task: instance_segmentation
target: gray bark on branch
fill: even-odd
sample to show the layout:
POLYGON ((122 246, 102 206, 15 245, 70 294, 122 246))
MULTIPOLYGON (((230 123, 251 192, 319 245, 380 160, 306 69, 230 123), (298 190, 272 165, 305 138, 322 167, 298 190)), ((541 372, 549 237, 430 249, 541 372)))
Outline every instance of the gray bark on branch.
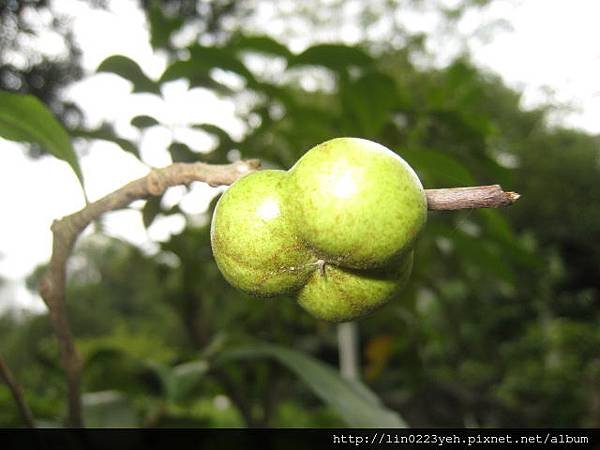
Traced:
POLYGON ((33 415, 27 403, 26 402, 21 388, 14 378, 12 373, 1 356, 0 357, 0 377, 8 387, 26 426, 30 428, 35 428, 35 423, 33 415))
POLYGON ((510 206, 520 198, 520 195, 514 192, 504 192, 500 185, 490 185, 486 186, 480 186, 438 189, 425 189, 429 210, 452 210, 482 208, 494 208, 510 206))
MULTIPOLYGON (((66 375, 68 398, 68 412, 67 425, 71 427, 84 427, 82 415, 80 385, 82 366, 82 361, 76 349, 68 321, 65 299, 66 277, 66 264, 78 237, 89 224, 105 213, 123 208, 136 200, 160 195, 169 187, 189 184, 195 181, 205 182, 212 186, 229 185, 249 172, 259 169, 261 163, 257 160, 247 160, 225 165, 212 165, 201 163, 175 163, 165 168, 152 170, 149 174, 122 187, 75 213, 54 222, 52 226, 53 240, 52 253, 48 268, 40 283, 40 293, 48 308, 52 326, 59 343, 61 363, 66 375)), ((499 185, 426 190, 429 210, 454 210, 458 209, 508 206, 518 199, 518 194, 502 191, 499 185)))

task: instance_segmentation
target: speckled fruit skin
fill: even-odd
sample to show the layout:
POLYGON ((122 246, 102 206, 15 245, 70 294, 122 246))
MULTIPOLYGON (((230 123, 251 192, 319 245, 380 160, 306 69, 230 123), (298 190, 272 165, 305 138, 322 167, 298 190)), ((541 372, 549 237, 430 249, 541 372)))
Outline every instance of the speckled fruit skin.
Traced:
POLYGON ((327 267, 324 275, 318 272, 314 272, 308 282, 298 293, 298 303, 314 317, 331 322, 344 322, 365 316, 380 307, 388 303, 394 296, 398 294, 408 281, 413 266, 413 251, 400 260, 400 264, 396 270, 384 270, 380 269, 364 270, 349 269, 333 266, 327 267))
POLYGON ((295 233, 282 194, 282 185, 288 176, 286 172, 277 170, 263 170, 245 176, 232 185, 219 200, 215 209, 211 226, 211 242, 214 256, 219 269, 230 284, 245 292, 255 296, 268 297, 291 293, 302 287, 314 269, 315 258, 295 233))
POLYGON ((305 242, 319 253, 323 259, 348 267, 361 269, 383 267, 411 248, 426 220, 427 206, 424 190, 415 172, 401 157, 381 145, 367 140, 355 138, 338 138, 323 143, 311 149, 290 169, 289 192, 289 202, 295 218, 296 231, 305 242))
POLYGON ((267 170, 251 173, 236 181, 220 198, 214 212, 211 229, 211 244, 217 265, 228 282, 244 292, 261 297, 269 297, 287 294, 296 296, 299 304, 313 316, 333 323, 359 319, 387 303, 400 292, 407 282, 413 266, 414 243, 425 223, 427 206, 424 190, 415 173, 402 158, 379 144, 358 138, 341 138, 328 141, 309 150, 289 171, 267 170))

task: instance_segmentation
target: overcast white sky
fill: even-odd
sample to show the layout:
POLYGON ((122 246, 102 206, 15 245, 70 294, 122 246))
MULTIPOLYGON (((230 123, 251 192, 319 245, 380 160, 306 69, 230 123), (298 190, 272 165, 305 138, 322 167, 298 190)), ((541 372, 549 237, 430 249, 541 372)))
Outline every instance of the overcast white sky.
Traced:
MULTIPOLYGON (((468 41, 477 63, 501 75, 508 84, 524 91, 524 105, 529 107, 549 99, 569 104, 574 111, 556 118, 563 123, 600 134, 600 28, 597 21, 600 16, 600 2, 591 0, 531 0, 519 2, 499 0, 485 14, 483 19, 504 18, 513 29, 496 31, 491 40, 473 38, 468 41)), ((48 260, 51 248, 50 225, 53 219, 73 212, 83 207, 83 200, 75 178, 67 165, 52 158, 30 161, 17 144, 0 139, 0 188, 3 210, 0 226, 0 276, 9 279, 9 284, 0 294, 0 310, 9 304, 17 304, 23 308, 39 310, 45 308, 38 296, 29 294, 24 287, 24 279, 36 265, 48 260)), ((67 95, 81 106, 90 121, 97 124, 103 120, 117 121, 119 132, 133 137, 137 131, 127 125, 132 116, 149 113, 169 125, 171 129, 153 128, 143 136, 141 153, 148 165, 161 166, 171 163, 164 149, 171 139, 171 133, 198 150, 208 149, 212 142, 203 135, 184 130, 187 123, 216 122, 237 136, 244 128, 234 117, 234 106, 200 90, 188 91, 184 83, 175 83, 168 87, 164 102, 150 96, 136 95, 132 102, 129 83, 109 74, 97 74, 70 88, 67 95)), ((166 62, 153 53, 149 45, 143 16, 133 1, 113 1, 111 11, 92 11, 75 0, 64 0, 55 3, 74 18, 75 35, 83 52, 83 67, 91 74, 102 60, 112 54, 125 54, 138 61, 149 76, 159 76, 166 62)), ((110 143, 98 143, 81 161, 90 199, 96 199, 148 171, 143 164, 110 143)), ((168 238, 170 231, 178 232, 184 225, 184 218, 176 216, 160 221, 146 233, 139 212, 128 210, 110 214, 106 221, 107 231, 151 250, 155 241, 168 238)), ((209 188, 199 185, 184 200, 182 207, 189 213, 199 213, 207 208, 209 188)), ((459 23, 460 34, 481 38, 482 14, 472 12, 459 23)), ((415 31, 431 31, 437 24, 428 14, 406 16, 406 25, 415 31)), ((440 62, 452 55, 453 51, 440 51, 448 43, 433 40, 431 46, 441 55, 440 62)), ((172 189, 167 202, 176 202, 183 197, 182 189, 172 189)), ((43 42, 48 53, 54 51, 52 38, 43 42)), ((352 28, 348 27, 348 40, 352 40, 352 28)))

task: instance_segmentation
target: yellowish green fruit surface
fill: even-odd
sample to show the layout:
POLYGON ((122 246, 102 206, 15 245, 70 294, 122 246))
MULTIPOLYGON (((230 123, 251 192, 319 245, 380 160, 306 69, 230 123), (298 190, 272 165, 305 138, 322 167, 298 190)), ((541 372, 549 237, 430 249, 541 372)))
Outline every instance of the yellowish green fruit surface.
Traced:
POLYGON ((236 181, 220 198, 215 209, 211 229, 211 244, 217 265, 228 282, 244 292, 261 297, 294 294, 302 307, 317 318, 333 322, 355 320, 368 314, 396 297, 405 285, 412 269, 414 245, 426 221, 427 204, 423 188, 416 174, 401 157, 377 143, 357 138, 340 138, 328 141, 309 150, 289 171, 267 170, 251 173, 236 181))
POLYGON ((311 149, 290 169, 289 200, 297 232, 303 240, 319 252, 323 258, 347 267, 360 268, 384 267, 400 254, 411 249, 426 220, 427 206, 424 190, 415 172, 401 157, 379 144, 367 140, 355 138, 338 138, 323 143, 311 149))
POLYGON ((363 317, 386 304, 401 291, 408 280, 412 269, 413 259, 413 251, 404 256, 398 268, 394 270, 364 270, 350 269, 333 266, 326 266, 323 272, 316 271, 298 294, 298 302, 306 310, 315 317, 332 322, 344 322, 363 317))
POLYGON ((258 296, 269 297, 293 292, 303 286, 315 265, 309 265, 316 259, 296 234, 281 194, 282 184, 287 178, 287 172, 275 170, 264 170, 244 176, 230 187, 219 200, 215 209, 211 226, 211 240, 214 257, 220 270, 229 283, 247 293, 258 296))

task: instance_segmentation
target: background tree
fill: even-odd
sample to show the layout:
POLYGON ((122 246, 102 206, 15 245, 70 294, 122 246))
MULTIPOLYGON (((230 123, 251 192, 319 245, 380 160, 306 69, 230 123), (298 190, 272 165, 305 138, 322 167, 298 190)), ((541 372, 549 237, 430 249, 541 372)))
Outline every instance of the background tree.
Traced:
MULTIPOLYGON (((310 319, 288 298, 256 302, 225 284, 211 257, 208 226, 214 202, 201 214, 193 216, 157 197, 147 201, 142 209, 145 226, 168 215, 183 215, 186 229, 161 244, 157 254, 149 255, 124 242, 97 234, 81 240, 71 270, 67 296, 73 331, 84 360, 84 417, 88 425, 205 426, 333 426, 365 422, 369 404, 384 416, 394 410, 411 426, 596 426, 600 425, 599 239, 600 215, 593 205, 598 193, 598 137, 548 124, 546 118, 552 107, 523 111, 518 93, 504 86, 498 77, 476 68, 465 55, 442 69, 424 68, 414 62, 425 53, 423 36, 388 45, 364 35, 356 44, 318 43, 294 53, 288 39, 258 34, 247 2, 167 2, 143 2, 155 50, 168 53, 168 65, 158 80, 145 75, 134 60, 118 55, 108 58, 98 68, 131 81, 133 91, 161 95, 161 86, 174 80, 185 80, 190 89, 204 88, 233 101, 246 130, 238 138, 216 123, 191 123, 189 128, 207 133, 216 144, 201 153, 174 139, 168 150, 173 161, 222 163, 256 157, 267 167, 288 169, 310 146, 335 136, 353 135, 372 139, 398 151, 415 168, 427 188, 499 183, 523 194, 518 206, 504 211, 433 212, 419 245, 412 280, 402 298, 359 323, 362 379, 388 408, 384 410, 362 397, 364 417, 346 417, 337 400, 353 402, 351 386, 313 362, 337 365, 336 327, 310 319), (349 389, 335 400, 322 394, 337 382, 349 389), (194 36, 181 46, 175 36, 185 27, 192 27, 194 36)), ((45 316, 18 318, 5 314, 0 331, 3 353, 21 382, 36 418, 61 423, 65 394, 56 345, 45 316)), ((107 137, 106 130, 88 130, 78 123, 71 135, 90 140, 107 137)), ((163 126, 157 117, 138 116, 130 122, 142 131, 163 126)), ((291 11, 285 13, 321 30, 322 18, 291 11)), ((0 424, 19 425, 16 409, 1 408, 0 424)), ((139 143, 110 133, 110 138, 135 155, 139 143)), ((365 31, 385 9, 364 15, 365 31)), ((371 7, 398 9, 400 3, 376 2, 371 7)), ((0 403, 9 404, 9 392, 0 388, 0 403)), ((36 285, 41 269, 31 277, 32 290, 36 285)), ((446 12, 450 20, 465 9, 446 12)))

